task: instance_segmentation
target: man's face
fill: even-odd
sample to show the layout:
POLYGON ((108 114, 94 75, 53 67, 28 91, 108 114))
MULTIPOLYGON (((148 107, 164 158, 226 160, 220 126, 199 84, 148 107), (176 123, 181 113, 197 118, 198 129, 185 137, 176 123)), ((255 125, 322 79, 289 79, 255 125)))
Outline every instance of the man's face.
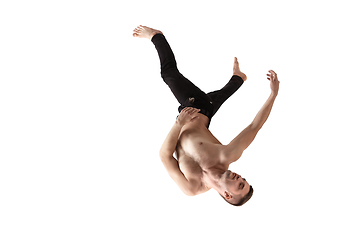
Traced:
POLYGON ((249 191, 250 190, 250 186, 248 182, 243 178, 239 175, 229 170, 227 170, 224 174, 221 180, 225 190, 230 193, 231 196, 232 194, 232 197, 242 197, 246 195, 249 191))

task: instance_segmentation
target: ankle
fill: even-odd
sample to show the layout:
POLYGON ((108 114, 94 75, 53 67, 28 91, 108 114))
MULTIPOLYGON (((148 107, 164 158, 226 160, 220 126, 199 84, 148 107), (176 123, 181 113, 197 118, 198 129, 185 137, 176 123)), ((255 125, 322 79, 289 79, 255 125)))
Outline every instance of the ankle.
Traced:
POLYGON ((242 72, 238 73, 240 72, 235 72, 232 74, 240 77, 244 80, 242 81, 246 81, 247 80, 247 76, 243 73, 242 72))

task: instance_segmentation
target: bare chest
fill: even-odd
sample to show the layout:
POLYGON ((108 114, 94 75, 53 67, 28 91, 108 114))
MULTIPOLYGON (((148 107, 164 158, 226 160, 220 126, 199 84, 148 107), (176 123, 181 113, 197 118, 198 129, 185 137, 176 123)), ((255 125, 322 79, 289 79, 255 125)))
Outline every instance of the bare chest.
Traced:
POLYGON ((176 150, 180 157, 184 156, 185 161, 183 162, 187 165, 192 169, 196 169, 200 168, 201 170, 218 164, 220 160, 224 147, 207 129, 203 131, 196 129, 190 129, 182 132, 179 137, 178 144, 176 150))
POLYGON ((217 148, 214 143, 199 141, 200 139, 193 138, 193 139, 185 144, 181 145, 180 141, 176 149, 176 153, 180 169, 188 180, 195 180, 203 187, 198 191, 203 192, 209 189, 205 187, 205 183, 203 181, 203 170, 209 168, 207 167, 216 165, 219 159, 218 157, 218 152, 217 148))
POLYGON ((194 180, 198 182, 202 186, 199 190, 200 193, 209 190, 209 188, 206 188, 203 179, 203 170, 215 165, 219 164, 223 150, 224 146, 220 143, 204 125, 199 124, 195 123, 187 125, 183 128, 179 136, 178 143, 176 149, 176 153, 179 164, 180 169, 188 180, 194 180))

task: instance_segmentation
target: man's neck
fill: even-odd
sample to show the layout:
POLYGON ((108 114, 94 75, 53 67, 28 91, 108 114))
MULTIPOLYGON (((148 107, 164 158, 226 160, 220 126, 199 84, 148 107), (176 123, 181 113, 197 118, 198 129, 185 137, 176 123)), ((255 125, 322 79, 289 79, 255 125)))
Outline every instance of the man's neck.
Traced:
POLYGON ((220 179, 227 169, 219 168, 213 168, 205 170, 204 169, 203 176, 203 180, 207 187, 212 188, 219 192, 219 194, 222 190, 222 188, 220 186, 220 179))

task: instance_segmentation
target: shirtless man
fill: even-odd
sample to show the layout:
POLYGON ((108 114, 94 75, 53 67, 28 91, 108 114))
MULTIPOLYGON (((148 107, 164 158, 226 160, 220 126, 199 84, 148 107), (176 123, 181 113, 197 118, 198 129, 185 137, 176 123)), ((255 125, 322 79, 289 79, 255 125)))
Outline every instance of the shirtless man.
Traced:
POLYGON ((251 198, 253 191, 252 187, 244 178, 228 169, 230 164, 238 160, 244 151, 251 143, 267 119, 278 93, 279 83, 276 72, 270 70, 267 78, 270 82, 271 94, 250 125, 248 126, 227 145, 222 145, 212 134, 208 129, 211 119, 220 107, 247 79, 246 75, 240 71, 239 64, 236 57, 234 62, 233 75, 229 82, 220 90, 206 94, 198 88, 178 71, 174 55, 162 32, 141 25, 134 29, 133 37, 146 38, 151 40, 158 52, 161 66, 161 75, 164 81, 169 87, 181 105, 179 109, 179 115, 161 147, 160 157, 170 176, 185 194, 191 196, 203 193, 213 188, 229 203, 236 206, 241 206, 251 198), (174 151, 177 160, 173 157, 174 151))

